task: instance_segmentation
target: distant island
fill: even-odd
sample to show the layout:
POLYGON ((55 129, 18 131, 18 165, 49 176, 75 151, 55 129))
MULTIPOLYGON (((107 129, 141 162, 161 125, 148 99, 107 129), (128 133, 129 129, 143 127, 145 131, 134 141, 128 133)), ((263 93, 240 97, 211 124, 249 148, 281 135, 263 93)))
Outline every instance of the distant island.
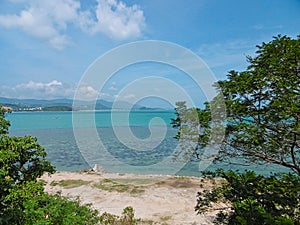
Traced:
POLYGON ((153 108, 140 105, 136 104, 133 105, 127 102, 123 101, 115 102, 115 103, 103 100, 97 100, 95 106, 93 101, 80 101, 75 109, 73 106, 73 99, 58 99, 48 100, 30 99, 26 99, 8 98, 0 97, 0 105, 1 105, 14 111, 25 111, 29 112, 34 111, 71 111, 94 110, 109 110, 113 109, 126 110, 167 110, 171 109, 167 107, 165 108, 153 108))

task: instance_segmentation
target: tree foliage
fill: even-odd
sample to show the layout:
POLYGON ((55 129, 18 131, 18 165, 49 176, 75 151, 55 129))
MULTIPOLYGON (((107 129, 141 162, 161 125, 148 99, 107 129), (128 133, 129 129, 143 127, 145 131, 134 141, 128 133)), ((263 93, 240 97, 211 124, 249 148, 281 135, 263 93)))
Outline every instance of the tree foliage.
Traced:
MULTIPOLYGON (((227 123, 226 132, 217 159, 230 162, 233 158, 246 160, 250 162, 279 164, 287 168, 300 175, 300 37, 294 39, 284 36, 277 36, 270 42, 257 47, 257 57, 248 57, 249 65, 246 71, 239 72, 235 71, 230 71, 228 75, 227 80, 219 81, 216 86, 220 95, 222 95, 226 108, 227 123)), ((185 139, 190 142, 195 142, 195 146, 205 147, 210 135, 210 131, 214 122, 211 118, 213 114, 211 110, 219 97, 218 95, 212 102, 206 103, 204 109, 198 109, 199 128, 198 139, 194 134, 185 139)), ((178 135, 185 134, 195 130, 194 118, 188 118, 190 109, 185 108, 185 104, 179 103, 177 110, 180 114, 173 122, 174 127, 178 127, 178 135), (184 126, 180 125, 182 121, 184 126)), ((196 147, 193 151, 199 151, 196 147)))
POLYGON ((44 192, 43 183, 39 182, 30 181, 11 190, 9 194, 5 198, 5 202, 7 206, 4 210, 4 214, 1 218, 0 224, 41 225, 39 224, 56 225, 67 225, 71 224, 88 225, 93 225, 98 224, 100 218, 97 210, 92 209, 89 205, 85 205, 80 202, 79 199, 71 199, 60 195, 59 193, 55 195, 50 195, 44 192))
POLYGON ((44 191, 44 182, 36 180, 46 173, 54 173, 55 169, 46 158, 46 153, 43 147, 38 143, 36 138, 31 136, 19 137, 10 136, 8 131, 10 124, 5 118, 6 111, 0 106, 0 225, 68 225, 72 224, 83 225, 92 225, 101 224, 120 225, 118 224, 131 225, 136 224, 139 220, 134 218, 134 211, 132 207, 125 208, 121 217, 105 213, 100 215, 98 211, 92 208, 90 204, 82 204, 78 198, 72 199, 68 197, 63 197, 59 192, 55 195, 50 195, 44 191))
POLYGON ((282 174, 265 177, 261 175, 257 175, 252 171, 247 171, 244 173, 237 173, 233 171, 224 172, 223 170, 219 170, 215 173, 207 173, 206 176, 211 177, 221 177, 225 180, 222 186, 215 188, 211 191, 206 190, 202 192, 198 192, 198 196, 196 210, 199 213, 204 213, 209 210, 212 203, 216 203, 222 201, 228 203, 228 208, 222 209, 218 214, 214 224, 246 225, 247 224, 274 225, 300 225, 300 177, 290 174, 282 174))
MULTIPOLYGON (((6 219, 10 216, 9 212, 11 212, 13 207, 12 204, 12 195, 16 194, 18 190, 24 187, 31 182, 36 182, 37 177, 38 178, 45 172, 54 173, 54 168, 46 158, 46 154, 43 147, 39 145, 36 138, 28 136, 24 137, 14 137, 8 136, 9 121, 5 120, 5 115, 6 111, 1 107, 0 112, 0 218, 6 217, 6 219)), ((14 204, 16 211, 24 209, 19 204, 20 208, 15 205, 14 204)))
POLYGON ((81 205, 79 200, 72 200, 58 195, 52 196, 44 192, 43 182, 36 180, 45 173, 53 173, 55 169, 46 158, 46 153, 43 147, 38 143, 36 138, 31 136, 19 137, 9 136, 8 128, 10 124, 5 118, 6 111, 0 106, 0 224, 31 225, 51 224, 55 225, 62 224, 83 224, 87 225, 97 224, 100 218, 97 211, 92 209, 87 205, 81 205))
POLYGON ((195 139, 195 133, 189 136, 189 131, 195 131, 195 118, 189 117, 189 113, 192 109, 187 109, 184 103, 179 103, 176 109, 178 113, 176 118, 173 122, 173 126, 178 128, 178 139, 184 132, 187 143, 195 143, 196 148, 187 148, 183 145, 183 152, 192 151, 198 156, 202 154, 203 148, 209 144, 212 127, 215 123, 213 117, 215 112, 211 109, 220 107, 220 98, 224 101, 226 108, 223 112, 227 118, 225 135, 216 160, 229 162, 238 161, 252 163, 270 163, 280 165, 290 170, 291 174, 272 175, 267 178, 250 171, 240 173, 219 171, 215 174, 223 178, 226 182, 210 191, 199 192, 195 209, 199 214, 207 211, 212 202, 224 201, 230 204, 230 208, 219 213, 214 223, 219 224, 243 225, 250 224, 273 224, 300 225, 300 90, 300 36, 296 39, 279 35, 269 42, 257 47, 256 57, 248 57, 249 67, 243 72, 230 71, 226 80, 220 81, 215 85, 218 91, 219 95, 210 102, 206 103, 204 109, 197 109, 198 115, 198 135, 195 139))
POLYGON ((140 224, 138 223, 142 221, 141 220, 134 217, 134 211, 132 207, 129 206, 125 208, 122 213, 122 216, 117 216, 112 214, 106 213, 106 212, 101 215, 100 219, 100 223, 104 225, 135 225, 140 224))
POLYGON ((174 155, 175 159, 179 159, 184 161, 193 160, 193 158, 198 159, 202 153, 201 149, 203 149, 209 142, 209 137, 211 133, 210 126, 210 111, 206 109, 200 111, 194 108, 187 108, 184 102, 177 102, 176 105, 177 106, 176 111, 177 118, 172 120, 173 127, 178 129, 178 132, 176 138, 181 141, 179 143, 181 148, 174 155), (203 119, 199 121, 198 117, 203 119))
POLYGON ((264 43, 258 47, 257 56, 253 58, 248 57, 250 64, 247 71, 241 72, 231 71, 228 76, 228 80, 218 82, 225 98, 229 121, 227 131, 227 136, 222 151, 222 157, 242 156, 253 161, 261 161, 278 164, 288 168, 300 175, 300 83, 300 37, 295 40, 285 36, 283 37, 279 36, 269 43, 264 43))

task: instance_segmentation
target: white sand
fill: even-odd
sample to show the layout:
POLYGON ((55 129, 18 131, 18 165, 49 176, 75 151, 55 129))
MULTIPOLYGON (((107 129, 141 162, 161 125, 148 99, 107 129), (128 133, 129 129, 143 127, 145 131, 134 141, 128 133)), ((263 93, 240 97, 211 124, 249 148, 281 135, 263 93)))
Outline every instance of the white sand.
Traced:
MULTIPOLYGON (((99 174, 88 172, 83 173, 75 172, 58 172, 50 176, 45 175, 41 178, 46 181, 45 191, 53 194, 61 190, 62 195, 74 197, 79 196, 83 203, 92 203, 92 206, 101 213, 106 212, 118 215, 121 215, 123 209, 128 206, 132 206, 135 211, 135 217, 155 222, 152 224, 165 224, 180 225, 184 224, 203 225, 210 225, 217 211, 213 210, 205 215, 197 215, 194 209, 196 202, 196 196, 198 191, 205 189, 211 189, 215 184, 208 180, 204 180, 200 178, 188 178, 165 176, 160 176, 125 174, 119 174, 103 173, 99 174), (79 180, 86 181, 86 184, 63 186, 56 184, 62 180, 79 180), (122 186, 129 189, 122 192, 117 188, 122 186), (103 188, 98 188, 94 186, 102 182, 103 188), (114 187, 111 185, 117 185, 114 187)), ((219 205, 218 207, 222 207, 225 205, 219 205)))

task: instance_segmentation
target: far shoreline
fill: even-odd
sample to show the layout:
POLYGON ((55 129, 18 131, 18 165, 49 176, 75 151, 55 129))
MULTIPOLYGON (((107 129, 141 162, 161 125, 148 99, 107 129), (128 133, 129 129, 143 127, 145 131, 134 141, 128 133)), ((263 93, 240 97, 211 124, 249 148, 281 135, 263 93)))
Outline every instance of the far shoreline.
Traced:
POLYGON ((156 108, 150 109, 151 108, 147 109, 100 109, 92 110, 94 109, 78 110, 10 110, 11 113, 17 113, 22 112, 20 113, 26 112, 30 113, 41 112, 51 112, 55 113, 60 112, 133 112, 131 111, 138 112, 175 112, 175 109, 154 109, 156 108))

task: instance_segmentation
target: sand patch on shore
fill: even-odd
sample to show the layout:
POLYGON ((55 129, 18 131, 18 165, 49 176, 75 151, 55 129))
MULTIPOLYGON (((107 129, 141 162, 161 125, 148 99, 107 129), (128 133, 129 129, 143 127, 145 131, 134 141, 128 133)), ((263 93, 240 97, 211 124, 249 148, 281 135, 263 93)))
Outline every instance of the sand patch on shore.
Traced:
POLYGON ((83 203, 91 203, 93 207, 101 213, 107 212, 113 214, 120 215, 125 207, 132 206, 135 211, 135 217, 149 222, 149 224, 159 224, 182 225, 186 224, 201 225, 211 225, 217 211, 213 210, 205 215, 197 215, 194 210, 197 192, 204 189, 211 189, 216 183, 206 179, 199 178, 152 175, 118 174, 110 173, 73 172, 58 172, 50 176, 46 175, 40 178, 46 182, 45 189, 48 193, 54 194, 61 191, 62 196, 79 197, 83 203))

